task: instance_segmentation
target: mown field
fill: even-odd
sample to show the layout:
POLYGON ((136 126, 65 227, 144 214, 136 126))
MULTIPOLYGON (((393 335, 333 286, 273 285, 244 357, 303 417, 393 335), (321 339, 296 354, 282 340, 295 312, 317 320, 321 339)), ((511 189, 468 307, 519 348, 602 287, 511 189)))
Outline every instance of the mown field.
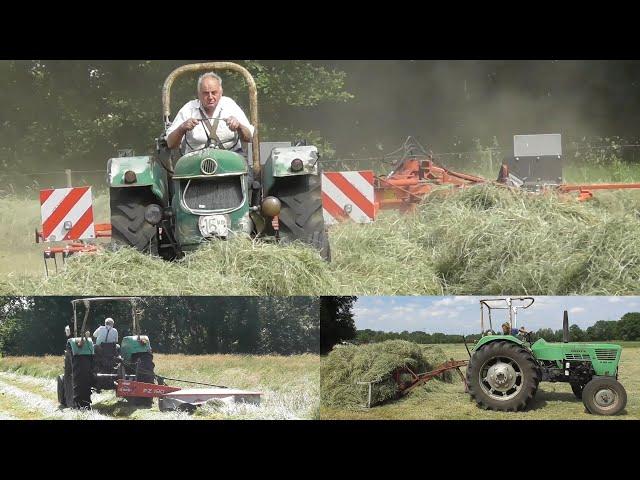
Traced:
MULTIPOLYGON (((0 251, 0 294, 95 295, 145 294, 150 295, 324 295, 343 294, 374 295, 433 295, 454 294, 619 295, 640 293, 640 191, 600 192, 595 200, 581 204, 572 197, 528 194, 495 187, 475 187, 450 195, 442 191, 432 194, 414 214, 402 216, 386 211, 372 225, 345 224, 332 227, 330 233, 333 262, 323 262, 315 251, 303 245, 282 245, 246 239, 208 243, 181 261, 170 263, 128 250, 73 257, 58 274, 44 277, 42 246, 33 244, 33 231, 39 223, 39 208, 36 201, 5 197, 0 200, 0 212, 6 231, 0 251)), ((105 195, 97 195, 96 220, 107 220, 108 207, 105 195)))
MULTIPOLYGON (((367 409, 345 409, 331 408, 321 405, 320 412, 321 419, 356 420, 391 420, 396 419, 455 420, 565 420, 640 419, 640 342, 614 342, 623 345, 623 350, 619 374, 619 380, 627 391, 628 400, 626 408, 623 413, 614 417, 604 417, 592 415, 587 412, 581 400, 575 399, 569 384, 542 382, 537 393, 528 410, 523 412, 496 412, 480 409, 464 390, 464 384, 455 374, 452 383, 433 380, 400 399, 367 409)), ((450 358, 463 359, 469 358, 463 344, 439 345, 450 358)), ((321 361, 326 363, 326 357, 321 361)))
MULTIPOLYGON (((92 412, 80 412, 69 409, 60 409, 57 400, 55 377, 63 371, 63 356, 27 357, 0 357, 0 419, 219 419, 319 419, 319 359, 318 355, 272 356, 209 355, 196 356, 155 354, 156 373, 163 376, 263 392, 260 406, 245 404, 222 405, 212 402, 203 406, 192 415, 173 412, 160 412, 156 400, 150 409, 132 407, 125 400, 117 398, 113 390, 92 395, 93 407, 92 412)), ((167 384, 191 388, 199 387, 168 381, 167 384)))

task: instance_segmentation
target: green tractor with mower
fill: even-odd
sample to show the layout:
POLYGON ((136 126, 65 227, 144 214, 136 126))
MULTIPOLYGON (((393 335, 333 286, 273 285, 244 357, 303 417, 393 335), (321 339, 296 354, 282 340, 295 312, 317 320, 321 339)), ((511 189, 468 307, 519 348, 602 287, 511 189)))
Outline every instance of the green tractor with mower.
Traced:
POLYGON ((585 407, 590 413, 600 415, 616 415, 626 407, 627 397, 625 389, 618 381, 619 364, 622 351, 621 346, 607 343, 569 342, 569 331, 568 312, 564 311, 563 326, 563 343, 548 343, 543 338, 532 343, 530 333, 523 329, 515 330, 518 310, 529 308, 535 301, 532 297, 508 298, 480 299, 481 315, 481 337, 471 352, 466 374, 466 381, 470 395, 481 408, 499 411, 520 411, 526 409, 535 396, 541 381, 569 383, 575 396, 583 401, 585 407), (492 310, 508 310, 508 319, 501 334, 494 331, 492 321, 492 310), (485 311, 489 314, 485 320, 485 311))
POLYGON ((286 242, 298 240, 314 246, 325 260, 330 260, 328 235, 324 224, 318 167, 319 154, 316 146, 294 145, 289 142, 260 142, 258 135, 258 108, 256 83, 250 73, 242 66, 229 62, 211 62, 184 65, 171 72, 165 80, 162 92, 162 106, 165 131, 156 141, 156 154, 152 156, 123 156, 109 159, 107 169, 110 190, 111 230, 113 245, 129 246, 170 260, 182 257, 184 252, 212 239, 227 239, 239 234, 272 238, 286 242), (169 149, 165 133, 170 124, 170 96, 172 84, 182 74, 218 70, 229 70, 240 74, 248 85, 251 123, 255 128, 251 144, 243 146, 247 156, 220 148, 209 147, 183 154, 177 149, 169 149))
MULTIPOLYGON (((68 325, 65 329, 67 336, 64 359, 64 373, 57 378, 57 393, 60 406, 79 409, 91 409, 91 395, 93 391, 98 393, 104 390, 115 390, 117 380, 134 380, 147 383, 155 383, 156 377, 154 371, 153 354, 148 336, 140 334, 139 318, 142 299, 135 297, 97 297, 72 300, 73 314, 73 333, 68 325), (88 322, 91 306, 103 302, 124 302, 130 304, 132 320, 132 335, 124 336, 119 343, 102 343, 95 346, 91 336, 90 324, 96 322, 88 322), (84 316, 80 328, 78 328, 78 312, 84 306, 84 316)), ((152 398, 128 397, 128 401, 136 406, 147 407, 152 406, 152 398)))

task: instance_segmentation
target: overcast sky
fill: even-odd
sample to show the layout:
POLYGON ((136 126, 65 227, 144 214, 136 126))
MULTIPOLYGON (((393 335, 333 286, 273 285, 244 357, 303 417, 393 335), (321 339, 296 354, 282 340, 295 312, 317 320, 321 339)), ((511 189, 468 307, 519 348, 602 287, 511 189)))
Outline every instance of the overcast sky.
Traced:
MULTIPOLYGON (((480 332, 480 315, 479 298, 493 298, 489 296, 408 297, 395 296, 387 297, 364 297, 359 297, 354 307, 354 317, 357 329, 369 329, 381 331, 423 331, 428 333, 469 334, 480 332)), ((585 296, 535 296, 535 302, 530 308, 518 311, 517 326, 523 325, 529 330, 537 330, 541 328, 562 329, 563 310, 569 310, 569 324, 576 324, 585 329, 599 320, 618 320, 627 312, 640 311, 640 297, 636 296, 621 297, 585 296)), ((498 328, 506 319, 504 310, 494 311, 493 318, 494 329, 498 328)))

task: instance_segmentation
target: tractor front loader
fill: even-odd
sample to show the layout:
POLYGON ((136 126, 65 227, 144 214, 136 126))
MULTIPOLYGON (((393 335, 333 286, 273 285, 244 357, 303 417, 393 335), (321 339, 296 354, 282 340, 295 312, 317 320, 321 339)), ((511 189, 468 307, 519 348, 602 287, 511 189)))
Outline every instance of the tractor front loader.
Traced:
POLYGON ((528 308, 535 302, 532 297, 480 299, 482 338, 473 346, 466 374, 469 393, 479 406, 486 409, 501 411, 519 411, 527 408, 535 396, 541 381, 569 383, 576 397, 582 400, 587 410, 592 414, 605 415, 615 415, 624 410, 627 400, 626 390, 618 381, 618 370, 622 350, 621 346, 607 343, 586 343, 569 341, 568 313, 564 311, 563 326, 563 343, 548 343, 543 338, 531 343, 531 333, 515 329, 518 310, 528 308), (508 310, 508 332, 495 333, 492 323, 493 310, 508 310), (485 322, 485 310, 488 315, 485 322))

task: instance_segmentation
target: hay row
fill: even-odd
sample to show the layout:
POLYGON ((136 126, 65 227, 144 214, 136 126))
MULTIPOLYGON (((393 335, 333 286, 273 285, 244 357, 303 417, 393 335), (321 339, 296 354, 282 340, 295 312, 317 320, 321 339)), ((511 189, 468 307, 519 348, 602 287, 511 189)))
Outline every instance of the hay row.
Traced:
POLYGON ((313 249, 302 244, 286 245, 243 239, 207 243, 180 262, 168 263, 138 253, 129 249, 73 258, 63 272, 45 279, 39 274, 10 274, 0 279, 0 294, 93 295, 145 294, 154 295, 443 295, 447 294, 626 295, 640 294, 640 192, 600 192, 594 201, 582 203, 552 195, 535 195, 489 186, 478 186, 452 194, 434 193, 410 216, 384 211, 374 223, 365 225, 345 224, 332 227, 330 233, 333 261, 325 264, 313 249))

